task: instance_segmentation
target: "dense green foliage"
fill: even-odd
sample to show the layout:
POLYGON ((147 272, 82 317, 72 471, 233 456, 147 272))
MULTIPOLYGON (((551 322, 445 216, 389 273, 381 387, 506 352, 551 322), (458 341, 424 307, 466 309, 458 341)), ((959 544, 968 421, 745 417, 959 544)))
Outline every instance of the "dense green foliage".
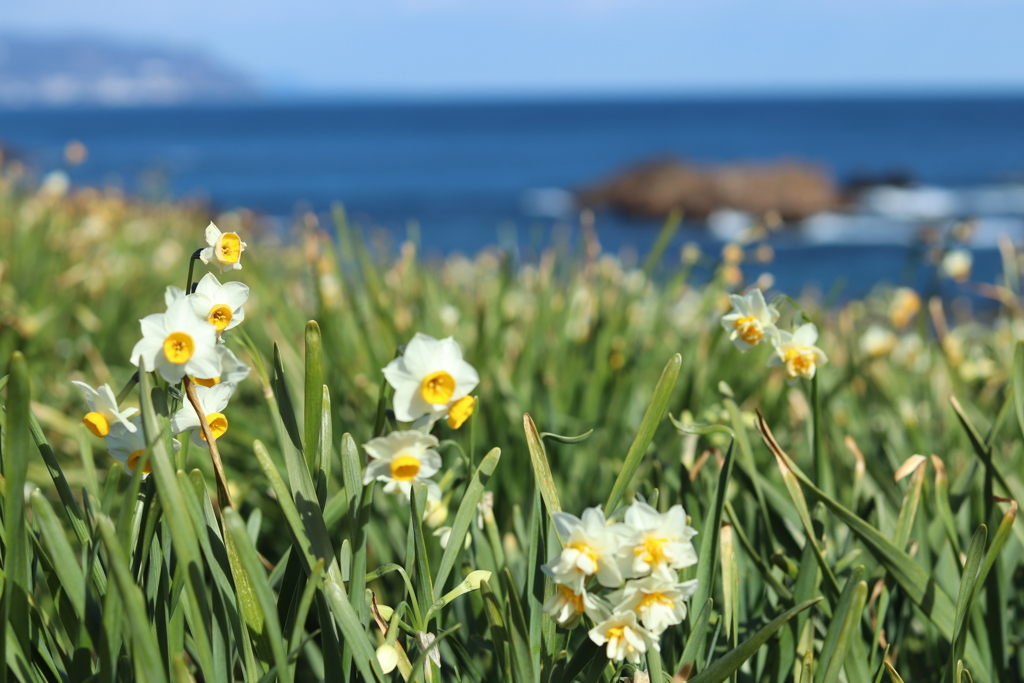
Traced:
MULTIPOLYGON (((691 253, 631 268, 587 239, 578 251, 556 245, 522 261, 497 249, 469 258, 422 259, 414 243, 368 246, 337 209, 334 240, 308 216, 282 245, 245 211, 219 216, 217 224, 248 239, 243 270, 231 274, 252 288, 244 325, 225 335, 230 347, 255 369, 228 407, 229 431, 218 442, 229 490, 219 497, 208 451, 186 445, 176 455, 170 447, 167 405, 179 400, 169 386, 146 375, 125 401, 143 412, 152 476, 129 476, 80 423, 85 407, 72 379, 124 387, 136 369, 128 362, 142 316, 163 310, 166 285, 184 286, 189 256, 202 242, 207 216, 189 206, 129 202, 114 194, 29 191, 10 168, 0 175, 0 356, 3 360, 3 589, 0 642, 6 667, 0 681, 325 680, 615 681, 635 667, 609 664, 581 627, 565 632, 540 611, 553 586, 537 568, 560 549, 549 513, 604 504, 611 515, 639 493, 661 511, 681 502, 696 529, 699 563, 683 576, 700 580, 686 622, 667 631, 643 667, 653 680, 708 681, 1024 681, 1020 634, 1024 632, 1024 536, 1014 502, 1024 490, 1024 355, 1013 353, 1024 332, 1015 275, 985 290, 1001 301, 997 317, 980 325, 959 304, 934 300, 917 314, 888 290, 826 310, 811 299, 778 303, 786 323, 797 314, 817 322, 829 361, 811 381, 790 388, 780 370, 767 368, 768 346, 737 352, 718 322, 740 273, 735 246, 727 261, 691 253), (422 494, 411 502, 418 514, 362 481, 363 443, 394 428, 381 369, 417 331, 456 338, 481 377, 475 415, 457 432, 440 422, 443 506, 426 511, 422 494), (399 669, 383 675, 374 652, 384 642, 398 648, 399 669), (436 635, 441 671, 421 646, 420 631, 436 635), (690 283, 695 262, 714 273, 705 285, 690 283), (452 529, 445 549, 433 531, 444 524, 452 529)), ((1016 255, 1007 250, 1005 272, 1016 273, 1016 255)))

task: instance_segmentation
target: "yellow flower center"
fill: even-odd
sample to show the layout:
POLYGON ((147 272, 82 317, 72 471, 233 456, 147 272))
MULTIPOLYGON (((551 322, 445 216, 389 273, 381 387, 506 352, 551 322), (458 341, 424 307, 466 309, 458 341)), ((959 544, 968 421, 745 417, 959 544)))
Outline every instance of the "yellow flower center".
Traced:
POLYGON ((450 374, 443 370, 434 372, 428 375, 422 380, 420 391, 422 398, 428 403, 436 405, 448 403, 455 391, 455 380, 450 374))
POLYGON ((220 383, 220 376, 212 378, 207 379, 199 378, 194 378, 195 384, 207 387, 212 387, 220 383))
POLYGON ((638 611, 644 611, 657 606, 663 606, 669 609, 673 609, 675 605, 674 601, 662 593, 650 593, 645 596, 637 608, 638 611))
POLYGON ((168 361, 174 364, 184 364, 191 358, 195 351, 195 343, 191 336, 183 332, 173 332, 165 338, 163 345, 164 353, 168 361))
POLYGON ((104 437, 110 432, 109 423, 105 416, 97 412, 89 412, 84 416, 83 421, 85 425, 92 433, 98 437, 104 437))
POLYGON ((597 572, 598 566, 598 558, 596 553, 587 545, 580 543, 575 543, 567 545, 567 547, 572 549, 587 557, 593 564, 595 573, 597 572))
POLYGON ((393 480, 408 482, 414 480, 421 468, 421 462, 417 457, 409 455, 401 455, 393 460, 390 465, 390 470, 393 480))
POLYGON ((450 408, 447 421, 450 428, 454 429, 458 429, 467 421, 474 411, 476 401, 474 397, 468 395, 456 401, 450 408))
POLYGON ((763 329, 759 320, 753 316, 744 316, 735 321, 734 326, 740 338, 745 342, 753 346, 759 343, 763 338, 763 329))
MULTIPOLYGON (((129 455, 126 463, 129 469, 130 469, 134 472, 137 464, 144 452, 144 449, 140 449, 133 452, 129 455)), ((151 473, 151 467, 148 460, 143 470, 144 475, 151 473)))
MULTIPOLYGON (((228 419, 221 413, 211 413, 206 416, 212 434, 215 440, 220 438, 228 429, 228 419)), ((207 439, 204 431, 200 428, 200 435, 203 440, 207 439)))
POLYGON ((241 250, 240 246, 241 242, 239 237, 236 233, 229 232, 223 234, 219 237, 215 247, 216 258, 222 263, 229 264, 233 264, 239 261, 241 250))
POLYGON ((577 594, 570 588, 564 585, 559 584, 558 587, 564 601, 571 606, 576 614, 582 614, 584 611, 584 602, 582 594, 577 594))
POLYGON ((800 348, 790 348, 785 351, 785 359, 787 374, 790 378, 805 377, 809 378, 815 370, 815 356, 812 350, 806 346, 800 348))
POLYGON ((233 315, 231 308, 224 304, 218 304, 211 309, 208 316, 208 320, 216 328, 218 332, 223 331, 231 322, 233 315))
POLYGON ((607 629, 605 634, 608 641, 614 642, 617 647, 619 642, 624 642, 626 647, 627 653, 631 653, 635 651, 634 646, 629 641, 624 638, 625 626, 615 626, 607 629))
POLYGON ((661 538, 645 537, 643 543, 634 548, 634 554, 642 558, 647 564, 653 565, 666 562, 667 558, 663 549, 663 545, 667 543, 669 539, 661 538))

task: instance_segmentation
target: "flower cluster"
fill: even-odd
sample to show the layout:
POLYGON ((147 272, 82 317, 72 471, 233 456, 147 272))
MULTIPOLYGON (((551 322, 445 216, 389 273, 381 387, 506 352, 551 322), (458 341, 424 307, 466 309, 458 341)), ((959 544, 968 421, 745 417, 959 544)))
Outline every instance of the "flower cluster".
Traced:
MULTIPOLYGON (((248 376, 249 368, 224 344, 223 333, 244 321, 244 307, 249 295, 249 288, 241 282, 221 282, 209 272, 189 292, 169 286, 165 293, 166 312, 149 315, 140 320, 142 336, 131 351, 130 362, 142 371, 156 371, 168 384, 179 384, 187 375, 195 384, 196 396, 215 440, 228 430, 228 419, 223 413, 238 384, 248 376)), ((121 461, 132 472, 147 446, 135 408, 119 409, 117 397, 106 383, 95 390, 83 382, 74 382, 83 390, 89 409, 82 421, 92 433, 105 439, 111 455, 121 461)), ((222 272, 241 268, 240 257, 247 244, 234 232, 223 233, 211 222, 205 234, 208 247, 197 252, 195 258, 220 267, 222 272)), ((171 422, 173 435, 191 431, 193 443, 208 448, 198 413, 190 401, 185 400, 183 405, 173 416, 171 422)), ((175 448, 181 448, 175 439, 175 448)))
POLYGON ((435 449, 440 443, 430 432, 437 421, 445 417, 451 429, 459 429, 473 413, 475 400, 471 393, 479 382, 478 372, 463 358, 461 347, 450 337, 439 340, 418 332, 406 346, 403 354, 389 363, 383 370, 385 379, 394 390, 393 407, 395 420, 412 424, 412 430, 395 432, 371 440, 364 445, 369 460, 364 477, 364 485, 376 480, 385 482, 385 492, 397 494, 402 501, 407 501, 413 484, 427 484, 428 500, 439 500, 440 490, 436 482, 429 480, 441 467, 441 458, 435 449))
POLYGON ((792 385, 800 379, 813 379, 818 367, 829 362, 826 354, 816 346, 818 332, 814 323, 806 323, 791 331, 779 329, 776 324, 780 314, 776 308, 767 304, 760 289, 754 289, 743 296, 731 295, 732 311, 721 318, 721 323, 736 347, 744 353, 764 341, 770 342, 775 350, 769 360, 769 367, 784 366, 788 383, 792 385))
POLYGON ((562 512, 554 513, 555 526, 563 543, 563 550, 542 568, 555 584, 556 592, 544 604, 544 610, 563 628, 574 628, 585 614, 594 624, 588 634, 593 642, 605 648, 609 660, 637 663, 650 648, 658 652, 660 635, 670 626, 681 623, 686 617, 688 598, 696 591, 696 580, 679 581, 679 570, 697 564, 697 555, 691 540, 698 532, 686 524, 686 515, 681 505, 675 505, 663 514, 641 500, 635 500, 626 511, 623 522, 608 521, 599 507, 586 509, 581 518, 562 512))

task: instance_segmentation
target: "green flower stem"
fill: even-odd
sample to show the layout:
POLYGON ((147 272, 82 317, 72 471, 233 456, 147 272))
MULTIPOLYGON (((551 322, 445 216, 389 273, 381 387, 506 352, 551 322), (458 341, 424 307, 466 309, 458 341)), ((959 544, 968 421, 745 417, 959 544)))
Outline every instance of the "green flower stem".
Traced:
POLYGON ((202 248, 195 250, 191 256, 189 263, 187 283, 185 290, 186 295, 191 294, 192 290, 194 267, 195 261, 199 259, 202 251, 202 248))

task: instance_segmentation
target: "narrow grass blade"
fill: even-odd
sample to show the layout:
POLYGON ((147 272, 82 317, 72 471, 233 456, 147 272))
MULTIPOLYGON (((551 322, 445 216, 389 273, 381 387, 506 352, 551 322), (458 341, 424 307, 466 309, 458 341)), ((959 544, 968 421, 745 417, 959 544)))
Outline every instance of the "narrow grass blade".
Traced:
MULTIPOLYGON (((861 619, 867 596, 867 583, 861 579, 854 586, 850 600, 847 605, 836 641, 831 656, 822 655, 822 662, 828 664, 822 679, 823 683, 837 683, 840 679, 840 672, 846 667, 848 680, 866 680, 866 678, 856 678, 849 675, 854 671, 864 667, 855 668, 850 659, 856 656, 853 646, 853 641, 861 639, 860 628, 861 619)), ((833 616, 833 625, 839 617, 838 611, 833 616)), ((848 585, 853 584, 854 578, 848 579, 848 585)))
POLYGON ((887 661, 885 661, 884 664, 886 670, 889 676, 891 683, 905 683, 901 677, 893 666, 887 661))
MULTIPOLYGON (((759 430, 766 442, 780 460, 789 468, 802 484, 818 496, 821 501, 853 532, 901 586, 906 594, 929 618, 948 641, 952 642, 955 617, 955 608, 951 599, 932 579, 926 570, 915 562, 908 554, 898 548, 879 531, 816 487, 805 474, 801 472, 775 441, 762 416, 759 420, 759 430)), ((966 649, 967 659, 974 666, 981 666, 982 655, 969 636, 966 649)))
POLYGON ((541 493, 549 515, 562 510, 557 489, 555 485, 545 447, 530 414, 524 414, 524 427, 536 484, 541 493))
POLYGON ((700 535, 700 548, 696 573, 697 588, 690 604, 702 605, 711 597, 718 557, 720 543, 719 539, 726 496, 734 458, 734 440, 730 442, 719 476, 712 504, 700 535))
POLYGON ((304 421, 304 451, 308 469, 312 474, 318 472, 317 464, 322 415, 323 387, 323 361, 322 340, 320 328, 316 321, 310 319, 305 328, 305 364, 303 413, 304 421))
POLYGON ((682 357, 677 353, 670 358, 663 371, 633 442, 626 456, 621 469, 604 508, 605 515, 610 514, 618 505, 624 495, 652 440, 657 427, 665 414, 681 367, 682 357))
MULTIPOLYGON (((901 549, 906 548, 912 530, 915 517, 920 503, 926 468, 926 459, 922 456, 913 456, 907 463, 912 469, 911 479, 902 504, 897 522, 897 526, 894 538, 894 545, 901 549)), ((897 472, 898 479, 901 472, 897 472)))
POLYGON ((67 539, 66 533, 49 503, 37 489, 30 496, 32 510, 35 523, 39 529, 40 538, 51 560, 62 590, 70 601, 79 620, 83 620, 85 613, 85 579, 78 561, 67 539))
MULTIPOLYGON (((294 405, 284 372, 283 363, 279 346, 275 342, 273 350, 274 396, 283 426, 292 446, 297 453, 302 453, 302 444, 300 432, 296 419, 296 413, 294 405)), ((287 457, 288 449, 282 444, 287 457)), ((307 476, 309 471, 307 467, 307 476)))
POLYGON ((1018 510, 1018 505, 1016 501, 1010 501, 1010 505, 998 527, 981 566, 978 577, 975 595, 985 581, 1007 539, 1012 531, 1018 510))
POLYGON ((199 665, 208 680, 214 680, 213 654, 210 648, 210 639, 205 626, 210 623, 209 607, 202 561, 194 531, 185 514, 186 504, 175 473, 166 420, 157 416, 152 397, 153 379, 144 367, 139 367, 139 401, 142 412, 142 425, 150 451, 150 464, 163 509, 174 511, 162 517, 167 525, 178 561, 184 566, 190 610, 194 618, 190 622, 199 665))
POLYGON ((325 385, 321 387, 320 406, 319 438, 316 452, 315 469, 316 475, 315 488, 317 496, 320 502, 321 512, 325 508, 327 501, 327 488, 331 479, 333 440, 333 427, 331 413, 331 400, 329 388, 325 385))
POLYGON ((5 534, 3 560, 3 593, 0 599, 0 667, 0 682, 6 681, 7 673, 6 661, 8 641, 12 634, 16 637, 21 650, 28 655, 31 642, 29 609, 31 552, 25 515, 25 497, 23 492, 27 481, 28 464, 31 457, 30 424, 31 385, 26 360, 20 352, 13 352, 8 366, 9 382, 7 389, 5 437, 2 454, 6 492, 3 502, 3 527, 5 534))
POLYGON ((1014 353, 1013 366, 1013 374, 1012 385, 1015 410, 1019 427, 1024 436, 1024 339, 1017 342, 1014 353))
POLYGON ((864 566, 857 566, 849 578, 840 596, 832 615, 820 653, 820 659, 824 666, 820 667, 815 678, 816 683, 821 683, 829 675, 838 676, 838 671, 842 669, 842 660, 840 660, 838 669, 832 672, 832 663, 836 658, 837 646, 841 633, 845 626, 845 622, 859 584, 863 582, 866 572, 864 566))
POLYGON ((482 460, 467 487, 452 527, 447 545, 433 582, 434 601, 438 599, 443 593, 449 575, 463 546, 466 535, 476 513, 477 507, 486 486, 498 463, 501 453, 500 449, 494 447, 482 460))
MULTIPOLYGON (((695 663, 697 655, 703 647, 706 637, 707 628, 713 605, 713 601, 710 597, 704 604, 696 620, 692 622, 691 629, 679 661, 676 666, 677 672, 695 663)), ((691 601, 691 608, 695 603, 691 601)))
POLYGON ((956 663, 963 658, 967 639, 967 621, 979 581, 979 575, 985 553, 985 548, 987 540, 987 527, 983 524, 977 528, 968 550, 960 585, 956 606, 956 613, 953 631, 950 667, 955 667, 956 663))
POLYGON ((265 637, 271 647, 274 664, 283 683, 289 683, 292 679, 292 668, 288 667, 282 632, 272 591, 268 582, 266 572, 259 559, 254 546, 251 544, 244 521, 235 510, 229 508, 223 511, 225 534, 232 538, 241 567, 254 594, 259 610, 262 614, 262 620, 265 630, 265 637))
POLYGON ((677 209, 673 209, 665 220, 654 245, 652 247, 646 259, 642 268, 644 274, 649 277, 658 266, 665 251, 682 222, 682 213, 677 209))
POLYGON ((720 683, 725 680, 735 672, 780 628, 797 614, 819 602, 822 598, 818 597, 799 604, 776 617, 741 644, 723 656, 719 658, 704 670, 689 680, 689 683, 720 683))
POLYGON ((955 555, 958 559, 962 550, 954 516, 950 505, 949 494, 949 482, 944 463, 936 455, 932 455, 931 460, 935 470, 935 481, 934 494, 937 512, 952 546, 955 555))
POLYGON ((351 651, 354 664, 366 683, 383 680, 383 676, 376 658, 375 651, 361 623, 351 605, 342 585, 326 577, 323 582, 323 590, 332 613, 340 628, 346 645, 351 651))
MULTIPOLYGON (((510 640, 497 598, 487 582, 482 582, 481 589, 484 605, 484 611, 489 627, 491 639, 494 649, 494 653, 498 666, 506 683, 513 683, 512 666, 510 659, 510 640)), ((566 673, 566 680, 572 680, 566 673)))
MULTIPOLYGON (((415 485, 410 488, 410 507, 411 517, 409 526, 412 535, 414 558, 406 558, 407 566, 411 562, 415 569, 415 578, 417 586, 417 594, 420 600, 419 613, 425 614, 431 603, 435 598, 432 584, 427 551, 423 535, 422 521, 424 513, 427 494, 425 485, 418 493, 415 485)), ((423 624, 424 630, 429 625, 423 624)))
POLYGON ((158 683, 167 680, 159 647, 147 613, 145 599, 142 592, 135 582, 128 567, 127 559, 119 543, 111 520, 101 513, 97 513, 97 528, 107 552, 115 583, 131 629, 132 662, 136 680, 158 683))

